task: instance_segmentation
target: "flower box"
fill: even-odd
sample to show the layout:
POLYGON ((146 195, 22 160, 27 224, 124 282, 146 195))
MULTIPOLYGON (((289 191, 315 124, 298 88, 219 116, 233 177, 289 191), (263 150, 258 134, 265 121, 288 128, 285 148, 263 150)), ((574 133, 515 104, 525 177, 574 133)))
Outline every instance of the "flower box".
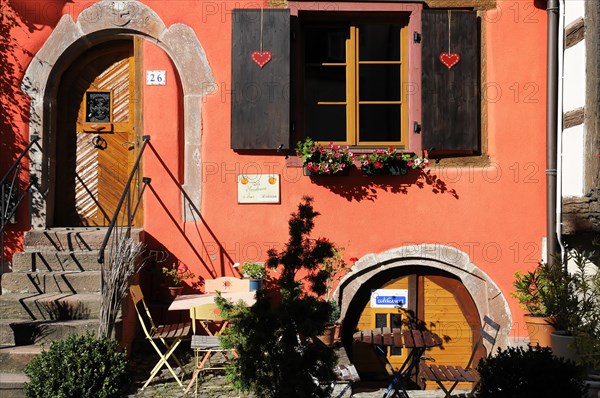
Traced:
POLYGON ((354 155, 350 150, 349 146, 342 146, 331 143, 326 147, 314 142, 310 137, 297 143, 296 151, 299 157, 303 160, 304 174, 309 176, 324 175, 348 175, 350 167, 353 167, 354 155))
POLYGON ((388 150, 378 149, 369 154, 364 154, 359 157, 362 174, 371 176, 374 175, 406 175, 409 169, 423 169, 429 166, 429 160, 425 157, 420 157, 415 154, 407 154, 397 151, 394 147, 390 147, 388 150))

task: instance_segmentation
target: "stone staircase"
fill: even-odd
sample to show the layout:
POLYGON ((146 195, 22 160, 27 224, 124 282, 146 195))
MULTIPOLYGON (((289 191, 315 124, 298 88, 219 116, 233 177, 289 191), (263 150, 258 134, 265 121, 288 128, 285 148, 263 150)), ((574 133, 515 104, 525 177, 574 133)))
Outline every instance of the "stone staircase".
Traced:
POLYGON ((41 351, 42 344, 48 346, 51 342, 75 333, 82 334, 88 331, 97 332, 101 302, 100 285, 100 266, 97 262, 98 249, 106 233, 106 228, 64 228, 41 231, 26 232, 24 240, 24 252, 15 253, 12 262, 12 271, 4 274, 1 281, 2 293, 0 297, 0 397, 20 397, 18 390, 18 380, 24 381, 23 369, 30 360, 41 351))

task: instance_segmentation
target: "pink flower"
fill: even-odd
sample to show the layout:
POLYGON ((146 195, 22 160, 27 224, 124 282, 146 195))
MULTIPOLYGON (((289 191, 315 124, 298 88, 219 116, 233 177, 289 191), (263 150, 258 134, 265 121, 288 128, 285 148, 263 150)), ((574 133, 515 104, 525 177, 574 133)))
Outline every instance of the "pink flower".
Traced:
POLYGON ((314 146, 312 149, 311 147, 311 152, 314 153, 316 152, 316 148, 314 146))
POLYGON ((412 167, 413 165, 413 161, 412 160, 407 162, 407 166, 412 167))
POLYGON ((377 168, 383 168, 383 164, 381 162, 377 161, 374 163, 374 167, 377 168))

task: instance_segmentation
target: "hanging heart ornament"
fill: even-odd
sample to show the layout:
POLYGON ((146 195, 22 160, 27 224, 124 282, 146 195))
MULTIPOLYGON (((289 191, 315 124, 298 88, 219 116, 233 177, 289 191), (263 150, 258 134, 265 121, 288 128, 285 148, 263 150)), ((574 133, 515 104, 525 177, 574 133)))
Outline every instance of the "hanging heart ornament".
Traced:
POLYGON ((460 55, 457 53, 452 53, 442 52, 439 58, 442 63, 449 69, 450 69, 457 64, 460 60, 460 55))
POLYGON ((272 58, 272 54, 270 51, 266 50, 264 51, 256 51, 252 52, 251 57, 252 60, 262 69, 266 63, 267 64, 272 58))

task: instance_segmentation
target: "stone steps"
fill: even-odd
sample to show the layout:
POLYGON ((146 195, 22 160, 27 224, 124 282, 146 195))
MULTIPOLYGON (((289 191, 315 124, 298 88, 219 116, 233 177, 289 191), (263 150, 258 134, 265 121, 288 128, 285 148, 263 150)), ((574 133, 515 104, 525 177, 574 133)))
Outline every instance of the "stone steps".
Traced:
POLYGON ((3 294, 12 293, 85 293, 100 293, 100 271, 88 271, 84 272, 74 271, 39 271, 37 272, 13 272, 3 275, 2 280, 2 288, 3 294))
POLYGON ((24 373, 20 372, 21 373, 0 373, 0 397, 5 398, 26 398, 26 395, 23 389, 25 383, 30 380, 24 373))
POLYGON ((98 251, 72 251, 58 252, 47 250, 41 251, 30 251, 15 253, 13 257, 12 266, 13 272, 42 271, 96 271, 100 270, 100 265, 97 261, 98 251))
MULTIPOLYGON (((22 372, 24 368, 40 351, 40 345, 48 346, 54 341, 62 339, 73 334, 96 333, 98 329, 101 300, 100 288, 101 284, 100 270, 102 266, 97 262, 98 250, 106 234, 107 228, 59 228, 50 230, 26 232, 24 239, 24 251, 13 255, 11 272, 4 273, 1 280, 0 311, 0 397, 24 397, 23 384, 27 378, 22 372)), ((133 230, 132 236, 136 241, 140 238, 141 230, 133 230)), ((119 332, 123 326, 119 323, 119 332)))
POLYGON ((53 228, 48 230, 32 230, 25 233, 24 240, 24 247, 30 250, 36 250, 49 249, 59 252, 82 251, 90 251, 97 250, 100 246, 106 234, 107 228, 53 228))
POLYGON ((76 294, 58 293, 45 293, 41 294, 21 293, 9 293, 0 295, 0 319, 49 320, 60 320, 91 319, 98 318, 101 302, 101 298, 100 294, 87 293, 76 294))
POLYGON ((99 324, 99 320, 95 319, 60 321, 39 320, 31 321, 16 319, 12 320, 8 320, 0 320, 0 346, 17 346, 35 344, 48 344, 56 340, 61 340, 72 334, 82 334, 88 332, 97 332, 99 324))
POLYGON ((22 372, 27 364, 37 355, 41 352, 42 348, 40 345, 26 345, 24 346, 4 347, 0 349, 0 362, 2 365, 2 372, 15 374, 22 372))
MULTIPOLYGON (((108 228, 53 228, 48 230, 34 230, 26 232, 24 238, 24 246, 27 251, 47 251, 51 250, 57 252, 97 251, 100 247, 105 237, 108 228)), ((136 241, 140 239, 141 229, 133 229, 131 233, 132 238, 136 241)))

